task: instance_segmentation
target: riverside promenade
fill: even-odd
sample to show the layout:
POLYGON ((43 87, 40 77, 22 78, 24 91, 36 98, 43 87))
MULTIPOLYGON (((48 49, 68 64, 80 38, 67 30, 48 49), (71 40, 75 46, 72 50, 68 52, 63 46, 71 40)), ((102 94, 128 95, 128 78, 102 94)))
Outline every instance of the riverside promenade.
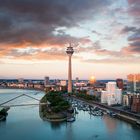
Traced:
POLYGON ((74 98, 78 100, 86 102, 87 104, 91 106, 95 106, 95 105, 102 109, 103 110, 107 111, 108 110, 115 112, 117 114, 117 118, 118 118, 133 124, 140 125, 140 115, 138 114, 137 114, 130 112, 120 109, 106 105, 98 102, 94 101, 85 100, 85 99, 73 96, 71 97, 74 98))

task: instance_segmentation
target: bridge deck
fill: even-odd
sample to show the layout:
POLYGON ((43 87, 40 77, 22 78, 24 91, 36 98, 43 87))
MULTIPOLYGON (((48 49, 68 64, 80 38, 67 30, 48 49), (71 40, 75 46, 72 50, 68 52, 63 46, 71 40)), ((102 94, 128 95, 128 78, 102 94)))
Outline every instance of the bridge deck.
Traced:
POLYGON ((34 106, 38 105, 36 106, 41 105, 47 105, 47 103, 41 103, 37 104, 19 104, 7 105, 6 106, 2 105, 1 107, 14 107, 27 106, 34 106))
POLYGON ((49 103, 38 103, 24 104, 17 104, 9 105, 5 105, 5 104, 10 102, 14 100, 23 96, 26 96, 39 102, 40 100, 26 94, 22 94, 20 95, 15 97, 9 100, 2 103, 0 103, 0 107, 13 107, 24 106, 28 106, 41 105, 46 105, 49 103))

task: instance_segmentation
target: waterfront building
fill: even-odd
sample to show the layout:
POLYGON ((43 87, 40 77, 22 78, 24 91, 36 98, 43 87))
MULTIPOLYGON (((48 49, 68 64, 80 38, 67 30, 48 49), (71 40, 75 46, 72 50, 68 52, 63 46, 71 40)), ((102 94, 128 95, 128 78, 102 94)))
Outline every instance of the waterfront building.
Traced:
POLYGON ((116 79, 116 83, 118 88, 123 90, 124 88, 123 79, 116 79))
POLYGON ((93 89, 89 89, 87 92, 88 95, 94 95, 94 90, 93 89))
POLYGON ((130 103, 129 100, 129 96, 127 95, 123 95, 123 106, 128 107, 129 107, 130 103))
POLYGON ((56 85, 60 85, 60 79, 54 79, 52 84, 56 85))
POLYGON ((24 79, 23 78, 19 78, 18 81, 18 83, 24 83, 24 79))
POLYGON ((86 83, 82 81, 80 82, 74 83, 74 86, 77 87, 83 87, 87 86, 87 83, 86 83))
POLYGON ((107 103, 108 105, 121 104, 122 102, 122 90, 117 88, 116 82, 108 82, 106 85, 106 90, 101 92, 101 103, 107 103))
POLYGON ((96 91, 93 89, 88 89, 87 92, 88 95, 97 96, 95 97, 100 97, 101 96, 101 92, 97 91, 96 91))
POLYGON ((60 86, 66 86, 67 83, 66 80, 61 80, 60 82, 60 86))
POLYGON ((97 91, 102 92, 100 91, 105 90, 106 84, 102 82, 96 81, 96 83, 94 85, 94 90, 97 91))
POLYGON ((69 59, 68 62, 68 93, 72 93, 72 74, 71 61, 72 55, 74 52, 73 48, 70 43, 69 48, 68 46, 66 52, 67 54, 69 59))
POLYGON ((77 82, 72 85, 74 85, 74 89, 78 91, 86 90, 90 88, 87 86, 87 82, 83 81, 79 82, 77 82))
POLYGON ((127 76, 127 90, 132 93, 135 93, 140 91, 140 74, 130 74, 128 75, 127 76))
POLYGON ((135 94, 137 95, 133 95, 132 100, 131 111, 136 113, 140 113, 140 94, 135 94))
POLYGON ((34 89, 38 89, 43 90, 44 89, 44 85, 40 83, 34 83, 33 86, 34 89))
POLYGON ((34 83, 27 83, 27 88, 32 88, 30 89, 34 88, 34 83))
POLYGON ((8 85, 9 84, 5 82, 1 82, 0 85, 0 87, 7 87, 8 85))
POLYGON ((19 88, 25 88, 25 84, 23 83, 18 83, 17 86, 19 88))
POLYGON ((75 83, 78 83, 79 82, 79 78, 77 77, 76 76, 75 83))
POLYGON ((50 84, 50 81, 48 76, 47 75, 44 79, 44 85, 45 87, 50 84))

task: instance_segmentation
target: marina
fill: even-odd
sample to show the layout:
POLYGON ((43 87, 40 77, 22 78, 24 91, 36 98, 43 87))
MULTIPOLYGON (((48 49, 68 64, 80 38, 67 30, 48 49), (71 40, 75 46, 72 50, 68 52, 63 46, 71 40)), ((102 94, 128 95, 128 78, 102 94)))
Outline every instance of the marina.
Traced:
POLYGON ((71 97, 71 98, 66 99, 72 104, 72 105, 75 111, 75 114, 79 114, 76 112, 78 112, 77 110, 87 111, 90 115, 96 116, 100 116, 107 115, 111 117, 121 119, 128 122, 138 126, 140 126, 140 123, 138 118, 135 118, 132 116, 133 117, 119 113, 116 112, 111 110, 107 109, 95 104, 91 104, 85 101, 80 100, 76 98, 71 97))

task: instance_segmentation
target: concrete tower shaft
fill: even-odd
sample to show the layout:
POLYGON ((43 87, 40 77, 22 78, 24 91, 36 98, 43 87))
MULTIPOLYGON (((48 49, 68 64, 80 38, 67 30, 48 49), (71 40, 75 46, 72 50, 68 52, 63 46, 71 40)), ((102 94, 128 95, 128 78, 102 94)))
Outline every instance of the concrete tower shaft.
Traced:
POLYGON ((68 55, 68 62, 69 60, 68 65, 68 93, 72 93, 72 71, 71 60, 72 54, 74 53, 73 46, 72 48, 71 43, 69 47, 68 46, 66 52, 68 55))

